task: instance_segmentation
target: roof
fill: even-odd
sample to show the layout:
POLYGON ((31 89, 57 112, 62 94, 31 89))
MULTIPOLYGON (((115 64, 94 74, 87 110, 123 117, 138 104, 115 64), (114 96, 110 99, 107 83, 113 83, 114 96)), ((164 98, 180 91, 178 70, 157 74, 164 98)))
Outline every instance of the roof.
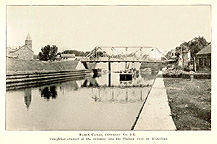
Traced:
POLYGON ((191 51, 187 50, 183 50, 182 53, 189 53, 191 51))
POLYGON ((19 46, 9 46, 5 48, 9 49, 14 50, 15 50, 19 48, 19 46))
POLYGON ((29 32, 26 38, 26 40, 32 40, 29 34, 29 32))
POLYGON ((61 54, 61 57, 64 58, 75 58, 75 54, 61 54))
POLYGON ((211 54, 211 44, 210 44, 206 46, 195 55, 211 54))
MULTIPOLYGON (((23 46, 19 48, 12 51, 9 52, 12 53, 13 53, 20 50, 21 49, 26 47, 26 45, 23 45, 23 46)), ((31 50, 31 49, 27 47, 29 50, 33 52, 33 50, 31 50)))

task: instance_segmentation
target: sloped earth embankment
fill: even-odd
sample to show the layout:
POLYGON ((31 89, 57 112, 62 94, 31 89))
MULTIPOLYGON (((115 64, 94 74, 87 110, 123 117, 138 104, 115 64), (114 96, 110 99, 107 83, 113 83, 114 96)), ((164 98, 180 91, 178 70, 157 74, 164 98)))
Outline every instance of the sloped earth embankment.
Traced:
POLYGON ((78 63, 78 61, 63 61, 49 62, 45 62, 34 60, 23 60, 19 59, 7 58, 6 68, 7 72, 31 71, 49 70, 66 70, 75 69, 78 63))

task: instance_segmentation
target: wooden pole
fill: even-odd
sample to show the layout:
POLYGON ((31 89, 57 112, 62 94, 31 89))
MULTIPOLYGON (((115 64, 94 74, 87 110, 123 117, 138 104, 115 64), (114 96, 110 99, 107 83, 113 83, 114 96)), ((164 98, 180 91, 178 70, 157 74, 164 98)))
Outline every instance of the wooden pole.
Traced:
POLYGON ((111 62, 108 62, 108 74, 109 72, 108 79, 108 86, 111 86, 111 62))

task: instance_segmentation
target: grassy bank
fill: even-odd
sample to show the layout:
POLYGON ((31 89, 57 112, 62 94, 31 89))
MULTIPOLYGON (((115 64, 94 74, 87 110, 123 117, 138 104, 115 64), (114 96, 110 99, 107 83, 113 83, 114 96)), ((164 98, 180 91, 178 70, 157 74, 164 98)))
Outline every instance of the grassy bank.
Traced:
POLYGON ((49 62, 45 62, 33 60, 23 60, 19 59, 7 58, 7 67, 6 65, 7 72, 10 71, 28 71, 45 70, 64 70, 75 69, 78 63, 78 61, 63 61, 49 62))
POLYGON ((190 78, 192 74, 194 78, 197 79, 211 79, 211 71, 207 72, 199 72, 187 71, 176 69, 168 69, 164 70, 163 74, 164 78, 179 78, 190 79, 190 78))
POLYGON ((170 108, 171 106, 172 116, 174 121, 177 128, 177 130, 210 130, 211 128, 211 79, 195 79, 191 81, 187 79, 175 78, 164 78, 164 81, 167 92, 170 108))

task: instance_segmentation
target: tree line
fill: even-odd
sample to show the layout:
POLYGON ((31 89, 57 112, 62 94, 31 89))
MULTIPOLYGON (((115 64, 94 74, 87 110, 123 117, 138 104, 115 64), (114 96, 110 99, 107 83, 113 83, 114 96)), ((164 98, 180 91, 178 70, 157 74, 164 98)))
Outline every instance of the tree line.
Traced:
POLYGON ((38 57, 39 60, 44 61, 52 61, 56 60, 57 55, 66 54, 74 54, 75 56, 79 56, 83 57, 87 56, 90 52, 88 51, 86 52, 74 50, 65 50, 62 52, 58 52, 58 47, 55 45, 49 46, 51 45, 47 45, 41 48, 41 52, 39 52, 38 57))

